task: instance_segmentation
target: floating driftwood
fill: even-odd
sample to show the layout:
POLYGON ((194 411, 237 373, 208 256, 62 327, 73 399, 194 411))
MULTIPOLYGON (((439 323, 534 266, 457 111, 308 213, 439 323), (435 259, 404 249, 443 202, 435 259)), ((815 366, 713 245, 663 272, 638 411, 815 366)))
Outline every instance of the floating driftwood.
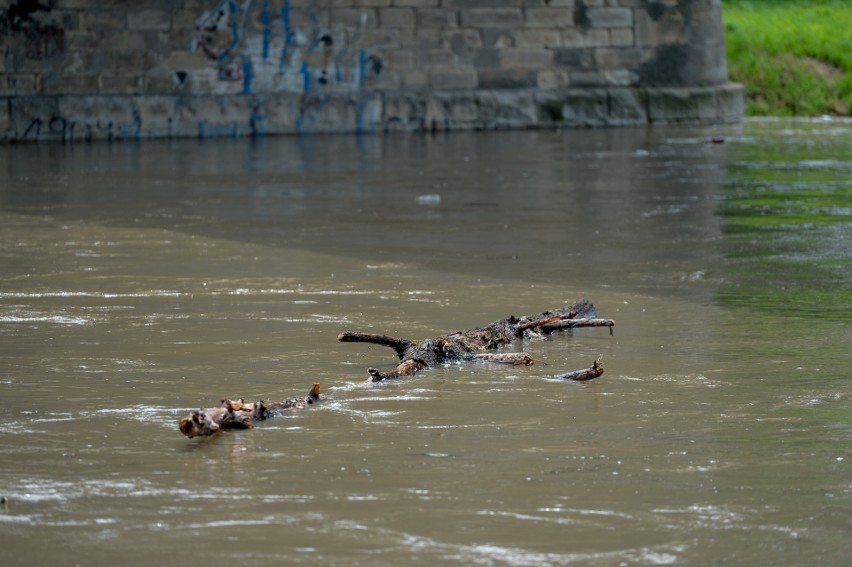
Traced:
POLYGON ((554 378, 579 381, 587 381, 601 376, 604 372, 601 362, 602 358, 600 355, 594 362, 592 366, 586 369, 578 370, 570 372, 554 375, 554 378))
POLYGON ((279 402, 268 402, 262 401, 251 403, 246 403, 242 400, 236 401, 223 399, 220 406, 194 411, 179 422, 179 430, 190 439, 197 436, 208 436, 225 429, 248 429, 253 428, 255 422, 262 421, 281 413, 302 408, 319 400, 320 394, 320 384, 314 383, 308 394, 279 402))
MULTIPOLYGON (((562 330, 584 327, 609 327, 612 334, 613 320, 598 318, 593 304, 584 298, 574 304, 520 318, 513 316, 492 323, 484 327, 452 333, 417 342, 385 335, 348 332, 340 333, 337 338, 342 342, 359 342, 375 344, 392 348, 401 361, 396 367, 386 372, 382 372, 374 368, 369 368, 368 373, 371 381, 380 381, 414 375, 421 370, 454 361, 478 361, 508 363, 518 365, 533 365, 536 361, 527 353, 501 353, 487 352, 524 337, 536 337, 562 330)), ((590 368, 558 375, 559 379, 588 380, 603 375, 603 367, 599 357, 590 368)))
MULTIPOLYGON (((413 375, 424 369, 453 361, 477 361, 529 366, 538 361, 526 352, 493 352, 497 347, 525 337, 538 337, 562 330, 584 327, 608 327, 612 335, 613 320, 597 318, 594 306, 589 300, 583 299, 571 305, 520 318, 513 316, 492 323, 484 327, 452 333, 417 342, 385 335, 345 332, 338 335, 338 341, 376 344, 394 349, 401 362, 387 373, 369 367, 368 372, 371 381, 379 381, 413 375)), ((279 413, 302 408, 319 400, 320 385, 315 383, 307 395, 275 403, 261 402, 249 403, 224 399, 218 407, 197 410, 181 420, 178 427, 186 437, 208 436, 225 429, 249 429, 254 427, 255 422, 262 421, 279 413)), ((599 356, 589 368, 554 375, 554 378, 580 381, 591 380, 605 373, 599 356)))

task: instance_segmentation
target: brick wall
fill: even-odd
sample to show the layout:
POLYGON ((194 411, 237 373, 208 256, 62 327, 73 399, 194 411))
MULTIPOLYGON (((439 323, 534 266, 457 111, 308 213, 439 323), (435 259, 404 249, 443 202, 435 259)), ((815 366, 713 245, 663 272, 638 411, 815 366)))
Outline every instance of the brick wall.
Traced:
POLYGON ((280 132, 517 127, 637 124, 651 122, 715 122, 737 120, 741 111, 741 90, 727 83, 719 0, 145 0, 0 0, 0 137, 7 140, 159 137, 164 136, 257 135, 280 132))

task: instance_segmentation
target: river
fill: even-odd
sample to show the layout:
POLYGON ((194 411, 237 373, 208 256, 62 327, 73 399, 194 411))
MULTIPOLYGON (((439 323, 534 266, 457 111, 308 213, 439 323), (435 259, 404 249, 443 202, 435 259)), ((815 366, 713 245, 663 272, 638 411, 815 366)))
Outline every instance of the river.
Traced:
POLYGON ((150 141, 135 143, 5 146, 0 150, 0 498, 2 565, 176 565, 214 561, 258 564, 389 565, 847 565, 852 549, 852 126, 848 121, 767 121, 710 129, 639 129, 150 141), (393 368, 394 353, 385 347, 336 342, 338 332, 350 330, 421 339, 572 303, 587 296, 615 328, 578 329, 512 345, 543 362, 527 367, 459 363, 387 383, 367 383, 367 367, 393 368), (305 393, 313 382, 322 383, 322 402, 244 431, 187 440, 176 423, 192 409, 216 405, 222 397, 274 400, 305 393), (552 375, 586 367, 601 355, 606 373, 592 382, 563 382, 552 375))

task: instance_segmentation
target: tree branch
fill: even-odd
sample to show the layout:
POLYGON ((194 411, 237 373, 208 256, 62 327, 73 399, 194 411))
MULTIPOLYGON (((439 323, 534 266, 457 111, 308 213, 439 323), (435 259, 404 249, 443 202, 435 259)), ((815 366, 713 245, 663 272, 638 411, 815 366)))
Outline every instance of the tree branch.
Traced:
POLYGON ((261 401, 253 403, 246 403, 242 400, 235 401, 223 399, 220 406, 194 411, 188 416, 179 421, 179 430, 190 439, 197 436, 209 436, 226 429, 252 429, 256 421, 263 421, 283 412, 302 408, 319 400, 320 394, 320 384, 314 383, 308 394, 279 402, 269 402, 261 401))
MULTIPOLYGON (((597 318, 594 306, 589 300, 583 299, 573 304, 530 316, 519 318, 512 316, 492 323, 484 327, 451 333, 417 343, 412 341, 380 335, 343 332, 337 336, 340 342, 367 342, 391 347, 396 351, 402 362, 391 371, 383 372, 373 368, 368 370, 371 382, 414 375, 421 370, 448 362, 474 360, 529 365, 537 362, 527 353, 491 353, 487 352, 525 336, 581 327, 609 327, 612 335, 613 320, 597 318)), ((599 376, 603 371, 601 366, 599 376)))

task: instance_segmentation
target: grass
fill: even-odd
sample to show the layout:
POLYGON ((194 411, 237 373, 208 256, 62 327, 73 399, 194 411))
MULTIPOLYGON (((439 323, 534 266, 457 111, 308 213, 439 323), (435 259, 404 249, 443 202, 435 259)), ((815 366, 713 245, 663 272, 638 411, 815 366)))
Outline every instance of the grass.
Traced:
POLYGON ((723 0, 723 18, 729 74, 732 80, 744 84, 746 97, 746 116, 816 116, 823 115, 852 116, 852 3, 848 0, 723 0))

